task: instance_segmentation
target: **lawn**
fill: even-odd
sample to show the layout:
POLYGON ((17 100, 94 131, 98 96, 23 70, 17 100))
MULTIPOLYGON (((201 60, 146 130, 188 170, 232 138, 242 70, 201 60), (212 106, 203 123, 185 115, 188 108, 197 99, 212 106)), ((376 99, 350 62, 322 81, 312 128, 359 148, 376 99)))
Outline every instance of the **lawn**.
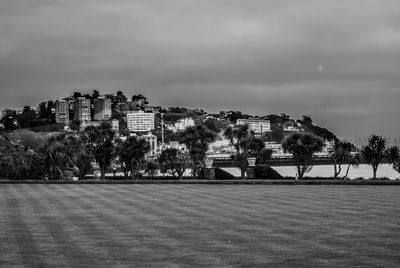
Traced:
POLYGON ((306 267, 348 267, 361 266, 400 267, 400 186, 338 186, 230 185, 25 185, 0 185, 0 267, 154 267, 275 267, 279 266, 306 267))

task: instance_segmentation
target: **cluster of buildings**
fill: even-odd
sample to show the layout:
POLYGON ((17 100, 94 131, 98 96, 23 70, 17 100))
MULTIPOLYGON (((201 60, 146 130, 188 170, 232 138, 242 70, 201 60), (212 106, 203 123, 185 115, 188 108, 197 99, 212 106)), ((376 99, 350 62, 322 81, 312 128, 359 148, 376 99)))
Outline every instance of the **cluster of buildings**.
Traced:
MULTIPOLYGON (((150 155, 154 156, 163 150, 168 148, 185 149, 178 141, 172 141, 167 144, 158 141, 156 136, 152 133, 155 129, 155 115, 159 112, 161 107, 143 107, 139 109, 132 103, 127 101, 125 96, 117 95, 115 100, 104 96, 100 96, 92 100, 84 97, 70 98, 56 101, 55 109, 56 119, 57 123, 68 125, 71 120, 79 120, 83 128, 90 125, 100 125, 102 121, 110 121, 115 131, 119 132, 119 120, 111 120, 112 116, 112 108, 123 114, 130 135, 136 135, 144 139, 149 142, 151 149, 150 155)), ((271 133, 271 124, 269 120, 257 118, 250 118, 246 119, 238 119, 236 125, 248 125, 250 129, 257 135, 262 135, 267 133, 271 133)), ((210 155, 228 156, 234 152, 234 149, 224 137, 221 133, 219 137, 210 147, 210 155)), ((195 125, 195 121, 191 117, 178 119, 175 123, 162 125, 173 132, 183 131, 188 127, 195 125)), ((272 149, 275 155, 283 154, 281 145, 278 143, 267 142, 266 147, 272 149)), ((283 127, 285 132, 294 132, 301 131, 301 127, 294 125, 288 125, 283 127)))
MULTIPOLYGON (((111 121, 112 115, 112 99, 100 95, 99 97, 92 100, 84 97, 72 98, 68 98, 56 101, 55 106, 55 111, 56 123, 68 125, 73 120, 79 120, 82 124, 82 126, 95 125, 100 124, 101 121, 111 121)), ((154 108, 150 111, 134 109, 131 103, 127 102, 125 97, 122 103, 117 103, 116 108, 119 112, 123 112, 126 115, 127 127, 130 132, 148 132, 155 129, 155 112, 154 108)))
POLYGON ((182 131, 186 129, 186 128, 191 126, 195 126, 195 122, 192 118, 188 117, 190 118, 182 118, 178 120, 173 124, 165 124, 165 127, 175 133, 178 131, 182 131))
MULTIPOLYGON (((104 96, 100 96, 96 98, 92 99, 84 97, 68 98, 57 100, 55 104, 55 113, 56 123, 63 124, 68 128, 69 123, 74 120, 80 120, 82 129, 88 126, 97 126, 106 121, 110 122, 117 134, 119 131, 119 121, 112 118, 113 109, 122 114, 126 123, 129 134, 142 138, 149 142, 151 150, 150 155, 154 155, 162 149, 169 148, 182 148, 182 146, 176 142, 160 145, 157 140, 157 136, 151 133, 155 130, 155 115, 160 111, 161 107, 155 106, 138 107, 135 103, 127 101, 126 97, 122 95, 117 95, 114 99, 104 96)), ((194 121, 190 117, 177 122, 176 127, 177 130, 183 130, 186 126, 194 125, 194 121)), ((127 138, 122 136, 122 139, 127 138)))

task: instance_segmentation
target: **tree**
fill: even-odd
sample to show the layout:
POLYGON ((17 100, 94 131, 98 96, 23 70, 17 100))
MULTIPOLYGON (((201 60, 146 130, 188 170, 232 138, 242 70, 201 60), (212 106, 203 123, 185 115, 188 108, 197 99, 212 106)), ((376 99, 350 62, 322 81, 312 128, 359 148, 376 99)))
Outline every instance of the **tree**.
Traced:
POLYGON ((348 174, 349 174, 350 167, 355 167, 357 168, 361 162, 361 157, 359 153, 357 153, 354 155, 352 154, 349 159, 347 165, 346 172, 342 178, 343 179, 344 179, 348 178, 348 174))
POLYGON ((55 102, 51 100, 49 100, 47 101, 46 114, 46 118, 48 122, 49 123, 53 124, 56 123, 55 113, 53 113, 53 109, 55 109, 55 102))
POLYGON ((64 143, 65 135, 57 135, 59 136, 54 136, 49 139, 46 143, 44 147, 39 151, 45 164, 46 174, 49 179, 58 179, 56 180, 64 179, 64 171, 66 168, 70 168, 74 167, 72 157, 73 153, 68 147, 66 143, 64 143))
POLYGON ((99 98, 100 94, 98 90, 93 90, 93 92, 91 98, 93 100, 99 98))
POLYGON ((189 152, 190 157, 192 161, 192 173, 194 177, 199 176, 200 170, 206 156, 206 152, 208 151, 209 146, 216 138, 216 133, 210 130, 206 127, 204 125, 200 124, 201 125, 191 126, 182 131, 179 138, 180 142, 185 145, 189 152))
POLYGON ((8 131, 12 131, 16 129, 17 129, 17 125, 18 117, 15 110, 14 110, 7 109, 3 110, 1 119, 0 120, 0 125, 1 129, 8 132, 8 131))
POLYGON ((181 150, 179 150, 175 148, 168 148, 162 152, 158 160, 162 169, 168 171, 174 178, 177 174, 179 179, 182 179, 185 172, 189 165, 189 155, 185 152, 181 150))
POLYGON ((146 153, 150 152, 150 146, 148 142, 143 139, 139 139, 135 136, 130 136, 127 140, 122 142, 121 140, 117 142, 116 152, 117 160, 121 167, 124 173, 125 179, 137 178, 141 167, 142 167, 145 157, 146 153))
POLYGON ((143 110, 149 103, 146 97, 145 97, 141 94, 137 94, 139 95, 133 95, 132 97, 132 101, 136 107, 137 107, 143 110))
POLYGON ((0 178, 5 178, 13 180, 28 179, 40 179, 44 177, 43 161, 41 161, 38 155, 33 151, 12 143, 7 136, 0 135, 0 178))
POLYGON ((229 127, 225 130, 224 135, 229 141, 232 146, 234 146, 236 153, 235 157, 241 170, 241 179, 245 179, 246 170, 248 166, 247 161, 248 157, 253 157, 257 158, 261 157, 261 154, 265 148, 264 142, 260 139, 255 137, 254 132, 250 130, 249 125, 241 125, 234 127, 229 127))
POLYGON ((324 139, 325 140, 334 140, 338 138, 331 132, 325 128, 322 128, 313 124, 313 121, 310 116, 304 114, 301 120, 297 120, 297 122, 301 124, 305 131, 311 133, 324 139))
POLYGON ((38 106, 39 113, 38 116, 40 119, 47 119, 47 109, 46 102, 41 102, 38 106))
POLYGON ((69 128, 74 131, 80 131, 81 129, 81 121, 77 119, 75 119, 69 122, 69 128))
POLYGON ((388 148, 386 153, 389 163, 392 164, 393 169, 400 173, 400 147, 398 146, 392 146, 388 148))
POLYGON ((82 94, 79 92, 73 92, 72 98, 75 99, 80 98, 78 97, 82 97, 82 94))
MULTIPOLYGON (((249 156, 252 157, 258 158, 266 151, 265 144, 261 138, 258 138, 253 136, 251 139, 248 150, 249 150, 249 156)), ((263 156, 267 156, 266 152, 265 155, 263 156)), ((269 152, 273 153, 270 151, 269 151, 269 152)))
POLYGON ((19 126, 22 128, 29 128, 33 126, 34 121, 36 117, 36 112, 33 110, 32 110, 30 106, 24 106, 23 110, 21 114, 18 119, 19 126))
POLYGON ((114 146, 113 142, 114 142, 115 133, 110 123, 106 122, 102 122, 99 126, 90 126, 86 127, 84 131, 88 138, 88 142, 91 149, 93 153, 94 158, 98 164, 100 168, 101 176, 102 179, 105 179, 105 174, 106 170, 110 165, 112 161, 114 154, 114 146))
MULTIPOLYGON (((331 159, 333 164, 334 170, 334 178, 337 179, 341 173, 342 171, 342 166, 346 163, 350 164, 349 165, 347 171, 349 170, 349 167, 353 161, 353 157, 351 153, 351 152, 353 145, 349 142, 345 141, 335 140, 334 143, 332 150, 329 152, 329 156, 331 159)), ((344 177, 343 178, 347 178, 347 175, 344 177)))
POLYGON ((72 160, 74 165, 77 169, 77 174, 78 172, 79 179, 84 179, 87 174, 91 168, 91 164, 94 159, 93 152, 90 145, 88 136, 86 132, 81 131, 73 135, 69 135, 64 139, 64 143, 67 145, 68 149, 72 154, 72 160))
POLYGON ((122 103, 120 104, 125 103, 127 102, 127 98, 122 91, 118 90, 120 91, 117 91, 116 96, 117 97, 113 98, 113 105, 115 109, 116 105, 122 103))
POLYGON ((218 133, 227 128, 229 124, 229 122, 225 120, 221 120, 212 118, 208 118, 204 123, 206 127, 215 132, 218 133))
POLYGON ((371 135, 368 140, 368 144, 362 147, 361 152, 361 154, 365 161, 372 167, 373 171, 373 179, 376 179, 377 170, 379 165, 381 164, 386 157, 387 143, 387 139, 381 136, 377 135, 371 135))
POLYGON ((293 133, 286 138, 282 143, 282 147, 285 153, 287 152, 291 153, 296 164, 297 172, 297 179, 302 179, 305 173, 310 171, 312 168, 312 158, 314 153, 321 151, 324 145, 322 139, 312 134, 306 133, 293 133))
POLYGON ((153 161, 149 161, 148 163, 147 161, 145 173, 146 173, 152 178, 150 179, 154 179, 154 175, 155 177, 158 173, 159 166, 157 162, 153 161))

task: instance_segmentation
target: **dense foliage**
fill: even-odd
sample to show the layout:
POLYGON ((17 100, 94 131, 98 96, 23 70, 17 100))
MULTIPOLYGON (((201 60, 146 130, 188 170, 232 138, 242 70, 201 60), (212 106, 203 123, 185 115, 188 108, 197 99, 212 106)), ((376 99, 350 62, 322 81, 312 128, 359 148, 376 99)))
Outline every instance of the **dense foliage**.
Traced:
POLYGON ((312 158, 314 153, 321 151, 324 144, 322 139, 312 134, 306 133, 293 133, 286 138, 282 143, 282 147, 285 152, 291 153, 296 164, 297 172, 297 178, 302 179, 305 173, 309 172, 312 168, 312 158))
POLYGON ((191 160, 192 168, 192 173, 195 178, 201 175, 200 171, 203 165, 209 146, 216 138, 216 133, 210 130, 204 125, 200 124, 195 126, 189 127, 180 133, 180 142, 185 145, 188 151, 191 160))

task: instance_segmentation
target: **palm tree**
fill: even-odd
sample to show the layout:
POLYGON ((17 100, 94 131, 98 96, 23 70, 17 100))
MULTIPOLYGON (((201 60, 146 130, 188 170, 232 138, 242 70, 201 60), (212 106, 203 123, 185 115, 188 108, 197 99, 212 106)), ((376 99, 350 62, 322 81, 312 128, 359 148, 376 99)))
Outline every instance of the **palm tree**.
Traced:
POLYGON ((302 179, 305 173, 310 171, 312 168, 312 158, 314 153, 321 151, 324 145, 322 139, 312 134, 308 133, 291 133, 282 143, 282 147, 285 153, 287 152, 291 153, 296 164, 297 172, 298 176, 297 179, 302 179))
POLYGON ((383 161, 386 157, 387 141, 387 139, 381 136, 377 135, 371 135, 368 140, 368 144, 362 147, 361 152, 362 157, 363 157, 368 164, 372 166, 373 172, 373 179, 376 179, 376 176, 378 167, 383 161))
POLYGON ((57 135, 59 136, 54 136, 49 139, 41 150, 42 155, 45 163, 46 163, 46 168, 47 174, 50 179, 64 179, 64 169, 73 167, 72 153, 69 149, 68 146, 64 143, 65 135, 57 135))
POLYGON ((348 178, 348 174, 349 174, 350 167, 353 167, 358 168, 358 167, 361 162, 361 157, 359 153, 354 154, 356 155, 350 154, 350 155, 347 161, 348 161, 345 175, 341 178, 344 179, 348 178))
POLYGON ((388 148, 386 153, 390 164, 392 164, 393 169, 400 173, 400 150, 399 146, 392 146, 388 148))
POLYGON ((82 131, 74 135, 70 135, 66 137, 64 141, 69 149, 72 153, 72 160, 78 171, 79 179, 84 179, 86 174, 88 173, 91 168, 91 164, 94 159, 93 153, 91 149, 88 134, 82 131))
POLYGON ((114 141, 115 133, 110 123, 103 122, 98 126, 90 126, 86 127, 84 131, 87 136, 88 140, 88 144, 89 148, 93 154, 93 156, 100 168, 101 176, 102 179, 105 179, 105 174, 106 170, 110 165, 112 161, 114 152, 114 141))
POLYGON ((248 165, 247 161, 248 157, 253 157, 258 158, 259 161, 262 158, 268 158, 272 155, 271 151, 265 149, 265 143, 260 139, 255 137, 254 132, 250 130, 249 125, 246 124, 233 127, 229 127, 225 130, 224 135, 229 141, 231 145, 235 148, 236 152, 235 157, 238 163, 241 170, 241 179, 245 179, 246 174, 246 170, 248 165))
POLYGON ((179 137, 180 143, 184 144, 188 150, 190 157, 192 161, 192 173, 194 177, 200 176, 199 175, 201 167, 205 159, 209 146, 216 138, 216 133, 210 130, 204 125, 200 124, 201 125, 192 126, 187 128, 181 132, 179 137))
MULTIPOLYGON (((329 156, 331 159, 333 164, 334 170, 334 177, 335 179, 339 177, 339 176, 342 171, 342 166, 343 164, 352 162, 353 157, 352 155, 351 150, 353 146, 350 142, 345 141, 335 140, 334 143, 332 150, 329 152, 329 156)), ((349 169, 349 165, 347 170, 348 171, 349 169)), ((344 178, 347 177, 346 175, 344 178)))

